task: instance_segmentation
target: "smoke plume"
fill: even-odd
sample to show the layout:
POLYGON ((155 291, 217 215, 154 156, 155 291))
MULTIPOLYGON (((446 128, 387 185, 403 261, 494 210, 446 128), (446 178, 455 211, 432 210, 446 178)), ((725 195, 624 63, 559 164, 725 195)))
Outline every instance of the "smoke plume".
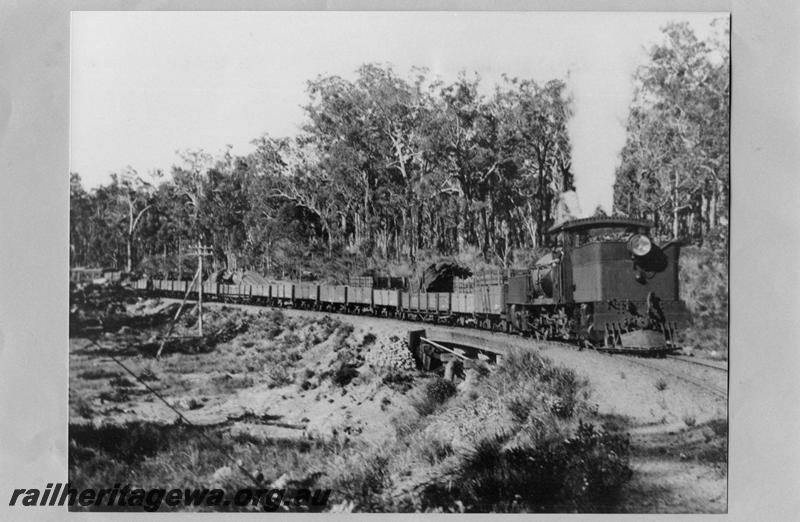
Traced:
MULTIPOLYGON (((625 124, 633 94, 633 75, 642 49, 633 41, 616 46, 621 52, 613 54, 602 54, 602 49, 609 49, 607 43, 599 44, 595 39, 586 41, 595 44, 587 46, 584 60, 578 65, 572 64, 568 79, 573 99, 574 114, 568 125, 572 146, 572 169, 575 174, 575 185, 584 217, 593 215, 598 208, 611 215, 613 207, 613 186, 620 153, 626 138, 625 124)), ((614 39, 618 44, 620 35, 598 34, 597 39, 614 39)))

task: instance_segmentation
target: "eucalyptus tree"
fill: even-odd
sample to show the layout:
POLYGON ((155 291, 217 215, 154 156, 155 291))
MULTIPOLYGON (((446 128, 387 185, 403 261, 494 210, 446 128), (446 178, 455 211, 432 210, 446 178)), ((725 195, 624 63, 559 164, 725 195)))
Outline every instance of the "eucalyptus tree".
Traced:
POLYGON ((402 244, 411 256, 423 245, 422 220, 427 202, 424 191, 425 178, 433 171, 425 152, 426 141, 424 133, 431 115, 431 97, 424 71, 420 70, 411 83, 397 76, 391 68, 369 64, 360 67, 354 82, 338 77, 322 77, 309 83, 310 102, 305 108, 310 120, 304 129, 319 151, 322 168, 342 190, 346 228, 352 226, 355 243, 374 244, 377 236, 384 250, 392 242, 399 248, 402 244))
POLYGON ((282 218, 283 205, 274 196, 274 192, 283 172, 289 165, 283 157, 288 154, 291 140, 284 138, 278 139, 263 135, 252 142, 256 149, 244 159, 249 173, 245 194, 248 204, 248 209, 245 215, 245 242, 243 246, 243 252, 249 264, 268 273, 272 273, 275 263, 275 251, 278 242, 288 235, 287 224, 282 218))
POLYGON ((236 267, 239 247, 243 243, 245 235, 245 217, 247 210, 246 186, 248 182, 246 165, 230 154, 230 148, 217 158, 202 150, 188 150, 181 153, 182 165, 173 166, 172 173, 173 180, 180 203, 188 209, 191 216, 191 226, 186 237, 179 238, 188 243, 199 242, 204 244, 210 242, 214 250, 214 261, 216 266, 236 267))
POLYGON ((83 188, 81 178, 78 173, 70 173, 70 264, 74 266, 90 264, 94 261, 91 248, 93 242, 93 238, 97 233, 93 225, 92 218, 94 201, 91 195, 83 188))
POLYGON ((566 84, 560 80, 551 80, 541 86, 533 80, 504 77, 504 81, 496 90, 492 103, 500 124, 503 148, 514 155, 515 163, 521 174, 514 186, 517 215, 524 227, 533 247, 545 244, 546 230, 552 222, 554 205, 559 193, 572 189, 571 150, 567 124, 572 115, 571 100, 567 94, 566 84))
POLYGON ((121 176, 119 195, 125 213, 126 227, 125 241, 126 245, 126 271, 129 273, 133 271, 133 251, 134 235, 144 214, 153 207, 153 186, 141 178, 136 170, 131 167, 127 167, 122 171, 121 176))
POLYGON ((687 234, 697 239, 727 220, 729 193, 729 139, 730 73, 729 28, 726 19, 715 22, 719 33, 706 40, 700 40, 686 23, 666 25, 663 30, 664 40, 650 49, 648 62, 637 71, 635 79, 637 87, 628 122, 628 138, 622 153, 615 188, 615 208, 629 213, 645 215, 657 221, 661 232, 675 237, 687 234))

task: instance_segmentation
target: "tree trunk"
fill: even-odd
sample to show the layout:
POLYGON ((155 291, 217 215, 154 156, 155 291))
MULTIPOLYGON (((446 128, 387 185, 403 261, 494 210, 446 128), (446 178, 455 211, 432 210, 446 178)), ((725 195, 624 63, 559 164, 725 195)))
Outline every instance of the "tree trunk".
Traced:
POLYGON ((672 232, 673 238, 677 238, 679 233, 679 210, 678 187, 679 182, 677 169, 674 175, 673 196, 672 200, 673 214, 672 232))
POLYGON ((423 209, 421 205, 417 206, 416 219, 416 251, 418 252, 420 248, 424 248, 422 241, 422 231, 423 213, 423 209))
POLYGON ((717 184, 715 183, 712 189, 711 197, 709 203, 709 229, 712 229, 716 227, 718 222, 717 217, 717 184))
POLYGON ((371 191, 369 183, 369 178, 366 172, 362 172, 362 176, 364 185, 364 195, 363 222, 362 226, 366 234, 362 234, 362 239, 366 239, 367 242, 371 242, 372 238, 372 232, 370 220, 370 210, 369 210, 371 195, 371 191))
POLYGON ((480 250, 484 255, 488 257, 488 246, 487 241, 488 237, 486 208, 482 205, 480 212, 480 219, 479 244, 480 250))
POLYGON ((127 261, 126 268, 126 272, 131 274, 132 270, 132 237, 130 234, 127 236, 126 243, 127 261))

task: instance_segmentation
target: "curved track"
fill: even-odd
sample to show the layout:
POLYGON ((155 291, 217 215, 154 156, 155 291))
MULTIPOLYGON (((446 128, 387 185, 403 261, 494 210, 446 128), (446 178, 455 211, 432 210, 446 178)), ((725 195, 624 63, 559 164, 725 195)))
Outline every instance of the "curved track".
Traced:
MULTIPOLYGON (((538 348, 556 348, 574 351, 578 351, 578 347, 564 342, 549 340, 539 340, 529 337, 524 337, 508 333, 476 328, 469 328, 425 322, 414 322, 406 320, 373 316, 363 316, 390 322, 395 322, 400 327, 412 324, 417 324, 422 327, 441 330, 462 331, 467 330, 471 336, 479 338, 484 341, 490 346, 498 344, 498 340, 504 340, 516 344, 521 341, 538 348)), ((691 384, 721 399, 727 400, 727 389, 688 373, 677 369, 677 367, 666 368, 655 360, 651 360, 636 356, 617 354, 608 356, 620 357, 627 362, 662 373, 691 384)), ((706 369, 711 369, 727 373, 727 368, 705 361, 699 361, 689 357, 669 355, 668 360, 677 361, 706 369)), ((344 317, 359 317, 359 315, 301 309, 278 307, 279 310, 289 310, 307 314, 334 315, 344 317)), ((272 308, 263 305, 223 302, 212 302, 217 305, 255 309, 272 308)), ((599 355, 605 352, 596 351, 599 355)), ((486 351, 495 351, 490 349, 486 351)))
POLYGON ((728 367, 725 365, 704 360, 698 360, 688 356, 672 355, 666 356, 670 359, 678 360, 687 363, 705 367, 710 368, 724 372, 728 373, 728 367))
MULTIPOLYGON (((722 399, 727 399, 728 395, 727 389, 703 380, 695 376, 682 371, 675 371, 653 363, 641 359, 641 358, 625 357, 628 361, 635 364, 653 369, 660 372, 668 374, 676 378, 692 384, 722 399)), ((727 372, 727 370, 714 365, 698 363, 703 366, 727 372)), ((686 360, 681 358, 680 360, 684 362, 696 362, 686 360)))

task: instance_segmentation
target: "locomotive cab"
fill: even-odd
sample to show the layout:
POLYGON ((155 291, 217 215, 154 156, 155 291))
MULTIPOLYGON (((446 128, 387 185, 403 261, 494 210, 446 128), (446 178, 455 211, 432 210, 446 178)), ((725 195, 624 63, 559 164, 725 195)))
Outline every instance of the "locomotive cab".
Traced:
POLYGON ((660 248, 649 236, 650 224, 644 221, 603 218, 589 218, 566 223, 557 230, 569 237, 564 243, 564 248, 568 253, 572 268, 572 300, 577 302, 608 301, 616 299, 643 300, 653 291, 661 298, 671 300, 678 299, 677 263, 679 258, 680 244, 673 241, 660 248))

